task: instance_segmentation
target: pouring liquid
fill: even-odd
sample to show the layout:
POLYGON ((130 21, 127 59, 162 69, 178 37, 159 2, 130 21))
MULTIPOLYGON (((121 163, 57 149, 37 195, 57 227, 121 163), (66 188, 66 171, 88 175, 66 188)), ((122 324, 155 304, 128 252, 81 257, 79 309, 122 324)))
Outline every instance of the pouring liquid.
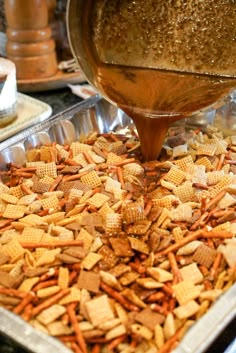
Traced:
POLYGON ((230 92, 236 84, 236 5, 234 0, 172 0, 89 0, 85 2, 81 0, 70 0, 71 11, 73 19, 70 25, 71 34, 77 26, 80 42, 75 34, 70 37, 72 47, 81 67, 88 79, 98 90, 103 96, 123 110, 133 119, 138 131, 143 155, 146 160, 152 160, 158 157, 167 131, 170 125, 177 120, 188 117, 220 100, 230 92))
POLYGON ((100 65, 97 70, 95 85, 103 95, 116 104, 132 118, 136 126, 139 135, 143 157, 147 160, 153 160, 157 158, 161 150, 162 145, 167 132, 171 124, 176 121, 185 118, 194 113, 212 104, 225 96, 231 88, 235 86, 236 80, 232 79, 215 77, 204 75, 195 75, 141 68, 133 68, 124 66, 104 65, 100 65))

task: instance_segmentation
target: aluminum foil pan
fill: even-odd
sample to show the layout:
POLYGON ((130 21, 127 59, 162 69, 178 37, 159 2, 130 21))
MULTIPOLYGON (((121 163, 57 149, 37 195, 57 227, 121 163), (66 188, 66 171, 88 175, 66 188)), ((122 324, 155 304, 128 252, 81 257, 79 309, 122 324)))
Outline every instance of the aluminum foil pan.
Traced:
MULTIPOLYGON (((5 170, 8 162, 13 162, 19 164, 24 164, 27 150, 53 141, 63 144, 71 143, 92 131, 97 131, 101 133, 105 133, 111 131, 117 131, 126 127, 132 123, 131 119, 123 112, 98 96, 93 97, 84 101, 61 113, 50 118, 46 121, 28 129, 1 143, 0 144, 0 169, 5 170)), ((190 329, 173 353, 203 353, 224 329, 227 325, 236 315, 236 283, 224 295, 220 297, 207 313, 190 329)), ((29 352, 36 353, 54 352, 63 353, 72 352, 55 339, 47 335, 36 330, 17 316, 0 307, 0 343, 2 343, 4 336, 13 348, 10 350, 4 350, 4 353, 25 353, 29 352), (14 350, 14 346, 21 349, 14 350)))

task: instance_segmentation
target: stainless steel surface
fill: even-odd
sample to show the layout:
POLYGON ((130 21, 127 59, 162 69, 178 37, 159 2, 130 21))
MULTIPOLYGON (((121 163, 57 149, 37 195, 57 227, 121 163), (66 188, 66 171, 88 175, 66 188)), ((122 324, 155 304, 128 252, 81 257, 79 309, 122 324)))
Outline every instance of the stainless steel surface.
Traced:
MULTIPOLYGON (((0 144, 0 169, 6 169, 6 163, 12 162, 23 164, 26 158, 25 155, 26 150, 46 143, 55 141, 59 143, 70 143, 88 133, 94 130, 104 133, 111 131, 116 131, 131 124, 131 120, 120 110, 116 108, 97 95, 65 111, 34 127, 30 128, 0 144)), ((236 314, 236 284, 234 284, 212 307, 189 331, 173 353, 203 353, 232 319, 236 314)), ((50 352, 66 353, 72 352, 62 345, 56 340, 36 330, 15 315, 5 310, 0 308, 0 334, 4 334, 20 344, 23 348, 28 349, 34 353, 43 353, 50 352)))
POLYGON ((21 347, 26 349, 28 352, 39 353, 53 352, 62 353, 71 353, 71 351, 58 341, 41 332, 37 330, 33 329, 33 327, 27 324, 18 316, 0 307, 0 333, 7 337, 9 337, 21 347))
POLYGON ((25 151, 31 148, 55 141, 61 144, 68 144, 85 135, 92 131, 97 131, 101 133, 105 133, 111 131, 115 131, 130 124, 131 120, 126 114, 98 96, 92 98, 80 103, 69 109, 48 119, 48 120, 24 131, 1 143, 0 144, 0 169, 6 168, 6 163, 12 162, 22 165, 25 161, 25 151))

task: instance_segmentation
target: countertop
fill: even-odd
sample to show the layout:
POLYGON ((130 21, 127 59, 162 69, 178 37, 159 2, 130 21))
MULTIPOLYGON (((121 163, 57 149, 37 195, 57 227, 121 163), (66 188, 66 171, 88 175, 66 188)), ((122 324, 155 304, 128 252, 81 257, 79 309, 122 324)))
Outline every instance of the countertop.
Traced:
POLYGON ((52 114, 54 115, 61 112, 66 109, 82 101, 82 98, 79 97, 71 93, 71 90, 68 88, 63 88, 63 89, 52 91, 38 92, 28 93, 30 92, 24 93, 32 97, 40 100, 48 104, 52 107, 53 112, 52 114))
MULTIPOLYGON (((56 91, 40 92, 35 92, 31 94, 27 93, 30 96, 40 100, 47 103, 51 106, 53 111, 53 115, 57 114, 79 102, 83 100, 81 98, 71 93, 71 90, 68 88, 64 88, 56 91)), ((236 336, 236 317, 226 328, 217 339, 209 348, 205 353, 235 353, 236 351, 234 346, 233 350, 229 348, 236 336)), ((2 351, 0 348, 0 352, 12 352, 10 351, 2 351)), ((23 350, 18 350, 19 353, 25 353, 21 351, 23 350)))

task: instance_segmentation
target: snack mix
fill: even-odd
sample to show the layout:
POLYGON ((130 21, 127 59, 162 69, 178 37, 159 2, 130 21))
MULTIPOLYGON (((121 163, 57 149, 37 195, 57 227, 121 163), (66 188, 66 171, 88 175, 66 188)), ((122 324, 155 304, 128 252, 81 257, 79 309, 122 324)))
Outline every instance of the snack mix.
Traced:
POLYGON ((58 339, 74 352, 161 353, 171 352, 179 343, 190 327, 205 314, 218 298, 234 284, 236 277, 236 210, 236 135, 224 138, 221 133, 211 126, 205 132, 193 131, 177 134, 169 133, 158 161, 142 162, 138 139, 132 130, 125 132, 103 134, 91 133, 85 139, 64 146, 54 143, 26 151, 27 161, 23 167, 9 162, 7 170, 1 170, 0 198, 0 305, 20 316, 36 328, 58 339))

